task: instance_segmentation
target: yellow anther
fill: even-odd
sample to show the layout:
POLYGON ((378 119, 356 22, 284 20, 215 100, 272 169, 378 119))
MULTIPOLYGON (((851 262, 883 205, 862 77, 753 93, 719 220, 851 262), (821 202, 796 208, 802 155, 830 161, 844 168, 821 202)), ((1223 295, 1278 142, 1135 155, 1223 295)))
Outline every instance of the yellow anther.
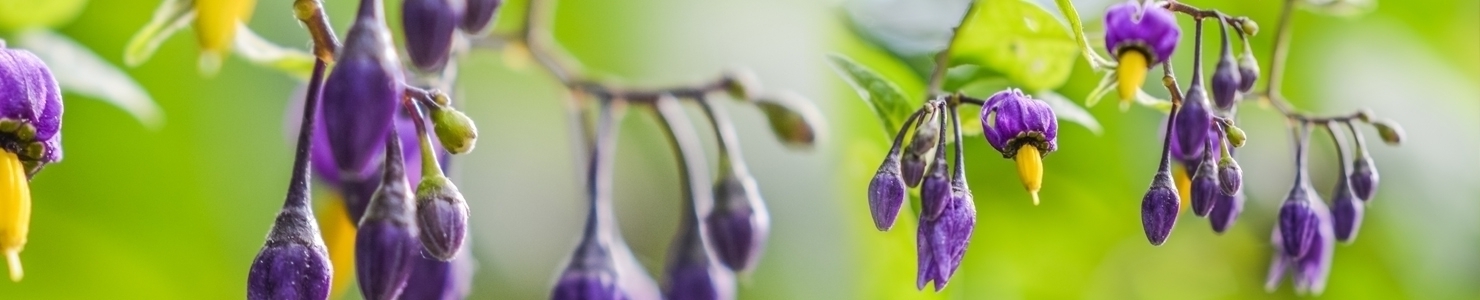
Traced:
POLYGON ((330 291, 330 299, 339 299, 344 295, 350 282, 355 276, 355 246, 356 228, 351 221, 344 203, 339 196, 336 194, 327 198, 323 208, 318 210, 319 215, 317 219, 332 265, 334 266, 330 291))
POLYGON ((31 195, 25 168, 16 154, 6 151, 0 151, 0 177, 0 251, 3 251, 9 268, 9 276, 12 281, 20 281, 23 277, 23 270, 19 255, 23 249, 27 240, 31 210, 31 195))
POLYGON ((238 23, 244 24, 248 22, 255 6, 255 0, 196 0, 195 5, 196 14, 195 27, 197 34, 198 44, 202 51, 202 57, 201 62, 205 64, 203 70, 213 70, 219 67, 222 56, 229 51, 233 44, 238 23))
POLYGON ((1174 165, 1172 168, 1173 177, 1176 185, 1180 204, 1178 213, 1180 213, 1182 209, 1189 206, 1191 186, 1190 175, 1183 167, 1174 165))
POLYGON ((1031 194, 1034 206, 1041 202, 1038 193, 1041 188, 1042 178, 1043 173, 1042 166, 1042 157, 1038 149, 1034 146, 1030 144, 1025 144, 1020 147, 1015 156, 1020 177, 1026 190, 1031 194))
POLYGON ((1116 73, 1118 82, 1118 90, 1122 103, 1127 103, 1135 98, 1145 79, 1148 67, 1147 57, 1141 51, 1131 50, 1127 50, 1121 54, 1118 61, 1119 63, 1116 73))

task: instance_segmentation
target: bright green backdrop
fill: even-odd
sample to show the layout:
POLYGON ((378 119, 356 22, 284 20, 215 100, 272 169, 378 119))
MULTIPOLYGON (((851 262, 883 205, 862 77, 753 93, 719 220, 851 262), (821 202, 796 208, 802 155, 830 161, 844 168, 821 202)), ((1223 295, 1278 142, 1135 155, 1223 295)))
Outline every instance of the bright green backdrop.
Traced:
MULTIPOLYGON (((193 31, 170 39, 144 66, 127 70, 165 110, 166 126, 150 131, 114 106, 68 94, 64 128, 66 159, 35 178, 33 225, 25 257, 26 281, 0 284, 0 299, 230 299, 243 297, 247 269, 284 197, 292 148, 284 121, 295 80, 232 57, 217 76, 204 77, 196 73, 193 31)), ((560 0, 557 37, 593 71, 636 85, 669 85, 706 80, 729 65, 753 68, 769 90, 795 90, 819 103, 829 119, 828 135, 814 152, 787 151, 774 141, 756 110, 733 104, 746 154, 772 212, 773 237, 758 271, 742 281, 742 299, 892 299, 936 295, 914 290, 914 226, 879 234, 870 224, 863 189, 888 146, 872 114, 826 65, 824 53, 841 52, 899 79, 910 75, 848 31, 837 1, 737 0, 560 0)), ((1247 104, 1242 115, 1251 146, 1240 154, 1251 198, 1237 226, 1221 237, 1211 233, 1205 220, 1184 216, 1166 247, 1147 246, 1139 226, 1137 203, 1155 168, 1161 115, 1140 107, 1124 113, 1104 104, 1090 110, 1106 128, 1099 137, 1073 124, 1061 127, 1060 151, 1048 156, 1042 206, 1032 207, 1011 166, 979 139, 967 140, 969 173, 979 209, 979 224, 964 266, 943 295, 956 299, 1076 298, 1231 299, 1291 297, 1288 283, 1274 295, 1262 292, 1271 220, 1292 175, 1288 137, 1274 113, 1247 104)), ((1357 244, 1338 247, 1327 299, 1475 299, 1480 293, 1480 133, 1480 3, 1468 0, 1382 1, 1374 13, 1355 20, 1299 12, 1286 95, 1308 109, 1335 112, 1365 106, 1403 123, 1409 135, 1402 148, 1372 147, 1383 180, 1357 244)), ((575 242, 584 212, 560 105, 563 91, 539 69, 507 67, 496 53, 478 52, 464 61, 460 102, 480 126, 480 147, 451 167, 473 208, 472 241, 480 264, 473 293, 476 299, 543 299, 558 267, 575 242)), ((624 235, 655 277, 677 221, 679 194, 673 160, 651 117, 635 109, 623 124, 617 169, 617 203, 624 235)), ((157 0, 93 0, 74 21, 58 29, 117 65, 127 39, 148 20, 157 0)), ((304 48, 307 36, 291 17, 289 0, 260 0, 251 28, 279 44, 304 48)), ((1276 0, 1188 2, 1254 18, 1265 28, 1254 45, 1264 59, 1278 10, 1276 0)), ((1320 146, 1313 159, 1318 190, 1329 191, 1335 167, 1329 146, 1320 146)), ((1095 81, 1081 61, 1061 93, 1078 100, 1095 81)), ((357 1, 330 0, 330 17, 342 34, 357 1)), ((1107 1, 1077 1, 1092 32, 1107 1)), ((520 11, 506 10, 501 25, 511 25, 520 11)), ((398 5, 388 5, 393 28, 398 27, 398 5)))

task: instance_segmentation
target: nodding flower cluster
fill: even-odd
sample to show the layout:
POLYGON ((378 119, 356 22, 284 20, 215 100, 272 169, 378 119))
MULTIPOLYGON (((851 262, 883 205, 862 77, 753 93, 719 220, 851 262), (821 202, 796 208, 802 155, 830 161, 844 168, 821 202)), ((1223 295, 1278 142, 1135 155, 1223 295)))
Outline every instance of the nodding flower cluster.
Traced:
POLYGON ((793 146, 811 148, 818 138, 820 115, 807 101, 790 94, 759 96, 749 73, 730 73, 716 82, 696 88, 681 88, 668 90, 615 92, 604 88, 584 91, 598 97, 598 116, 587 168, 587 183, 590 206, 583 235, 550 294, 553 299, 736 299, 736 273, 749 272, 756 267, 769 235, 769 216, 759 190, 740 153, 738 136, 721 103, 712 101, 709 94, 728 90, 731 97, 756 106, 766 115, 773 131, 782 143, 793 146), (617 130, 626 105, 640 105, 652 109, 677 156, 684 199, 679 229, 670 247, 661 284, 656 283, 640 265, 621 237, 612 209, 611 182, 617 130), (717 169, 711 174, 700 141, 682 107, 684 101, 692 102, 701 108, 714 131, 719 148, 717 169), (712 183, 707 190, 703 183, 712 183))
POLYGON ((31 209, 31 197, 30 180, 48 164, 60 161, 62 157, 61 132, 63 106, 61 92, 57 82, 49 69, 40 58, 26 50, 6 48, 4 41, 0 39, 0 252, 3 252, 11 281, 20 281, 24 275, 20 255, 27 242, 31 209))
MULTIPOLYGON (((1214 10, 1203 10, 1174 1, 1128 2, 1112 5, 1105 14, 1106 47, 1117 64, 1113 71, 1123 103, 1137 96, 1148 70, 1162 64, 1165 74, 1164 83, 1173 96, 1160 165, 1142 202, 1142 224, 1151 245, 1165 244, 1187 199, 1195 216, 1208 218, 1215 233, 1228 231, 1243 209, 1242 172, 1234 158, 1235 148, 1244 146, 1246 134, 1235 125, 1238 101, 1257 97, 1277 108, 1289 121, 1295 132, 1296 180, 1279 212, 1272 240, 1275 251, 1266 289, 1275 290, 1287 269, 1292 274, 1296 293, 1319 295, 1325 286, 1336 241, 1353 242, 1360 225, 1367 201, 1374 197, 1377 175, 1358 124, 1371 124, 1389 144, 1398 145, 1402 132, 1393 121, 1373 119, 1370 111, 1362 110, 1341 116, 1316 117, 1297 112, 1278 94, 1278 73, 1272 74, 1266 91, 1252 91, 1260 72, 1247 38, 1255 34, 1258 26, 1246 17, 1233 17, 1214 10), (1308 141, 1311 127, 1324 127, 1338 150, 1340 176, 1328 206, 1310 184, 1307 166, 1308 141), (1193 73, 1186 92, 1179 91, 1168 60, 1181 36, 1174 13, 1184 13, 1195 19, 1193 73), (1217 22, 1220 32, 1218 60, 1211 75, 1211 89, 1204 89, 1202 58, 1202 24, 1206 18, 1217 22), (1236 58, 1229 37, 1230 30, 1240 38, 1243 50, 1236 58), (1354 149, 1355 157, 1347 167, 1348 149, 1354 149), (1346 135, 1353 136, 1355 143, 1346 143, 1346 135), (1175 161, 1181 168, 1171 169, 1175 161)), ((1286 39, 1277 37, 1274 70, 1281 67, 1286 39)), ((1277 34, 1287 34, 1289 6, 1277 34)))
MULTIPOLYGON (((311 28, 317 60, 309 80, 287 199, 250 269, 247 293, 249 299, 325 299, 339 292, 351 273, 358 278, 361 294, 368 299, 459 299, 467 295, 473 261, 464 253, 469 207, 456 187, 444 174, 441 165, 450 155, 472 151, 478 130, 467 116, 453 108, 447 94, 411 86, 401 62, 393 48, 380 0, 363 0, 341 49, 318 0, 297 0, 294 7, 298 18, 311 28), (323 216, 340 219, 316 220, 311 205, 308 179, 311 171, 338 196, 323 216), (319 221, 326 225, 322 235, 319 221)), ((445 66, 452 55, 450 46, 457 24, 470 32, 481 31, 491 20, 501 1, 406 0, 403 26, 409 38, 406 49, 416 69, 433 73, 445 66), (463 15, 479 20, 484 24, 463 23, 463 15)))
POLYGON ((1042 187, 1042 158, 1057 149, 1057 118, 1046 102, 1032 98, 1016 89, 1007 89, 982 100, 959 94, 938 97, 928 101, 908 118, 895 136, 891 148, 869 185, 868 196, 870 209, 877 229, 887 231, 892 228, 907 197, 907 188, 919 188, 920 208, 917 230, 917 289, 924 289, 927 283, 934 282, 935 291, 943 290, 963 259, 976 222, 976 207, 965 177, 961 126, 958 108, 965 104, 979 105, 983 134, 990 145, 1005 157, 1016 160, 1019 174, 1035 205, 1039 203, 1038 190, 1042 187), (954 159, 948 167, 946 157, 946 139, 947 119, 954 138, 954 159), (909 145, 903 143, 906 137, 911 137, 909 145))

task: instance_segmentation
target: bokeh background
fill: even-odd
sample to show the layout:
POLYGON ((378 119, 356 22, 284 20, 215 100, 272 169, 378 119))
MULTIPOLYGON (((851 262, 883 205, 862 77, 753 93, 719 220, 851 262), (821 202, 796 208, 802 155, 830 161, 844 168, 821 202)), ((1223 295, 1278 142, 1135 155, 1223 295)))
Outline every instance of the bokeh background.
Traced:
MULTIPOLYGON (((913 74, 878 45, 858 35, 845 7, 912 4, 948 6, 958 0, 702 0, 568 0, 559 2, 555 32, 560 42, 594 74, 634 86, 665 86, 706 80, 730 66, 753 69, 769 91, 794 90, 818 103, 828 118, 827 135, 815 150, 794 152, 777 143, 757 110, 730 102, 746 155, 771 211, 773 234, 760 267, 741 280, 743 299, 1062 299, 1230 299, 1293 298, 1288 283, 1272 295, 1263 290, 1272 220, 1293 175, 1289 136, 1277 113, 1245 103, 1241 121, 1251 140, 1240 156, 1250 199, 1238 224, 1222 236, 1211 233, 1205 220, 1185 215, 1166 246, 1149 247, 1140 229, 1137 204, 1155 168, 1162 114, 1141 107, 1125 112, 1104 104, 1090 109, 1105 129, 1100 136, 1066 122, 1060 133, 1060 150, 1047 158, 1043 205, 1032 206, 1011 165, 979 138, 966 140, 968 168, 980 218, 965 263, 943 294, 914 290, 914 229, 907 221, 886 234, 872 229, 864 188, 889 145, 871 111, 825 64, 825 53, 842 53, 905 83, 913 74)), ((284 122, 296 79, 231 57, 216 76, 199 75, 192 30, 168 40, 146 65, 125 69, 163 109, 167 123, 153 130, 109 104, 69 93, 64 121, 66 158, 33 180, 34 212, 22 283, 0 283, 0 299, 230 299, 243 297, 247 270, 284 198, 293 146, 284 122)), ((1480 299, 1480 83, 1480 3, 1472 0, 1381 1, 1374 12, 1356 19, 1298 12, 1285 95, 1311 111, 1339 112, 1363 106, 1402 123, 1409 133, 1403 147, 1372 146, 1383 181, 1356 244, 1339 246, 1325 299, 1480 299)), ((576 240, 585 209, 561 108, 564 90, 540 69, 508 63, 498 52, 474 51, 462 62, 459 93, 462 109, 478 122, 481 136, 478 150, 458 158, 451 168, 472 209, 472 252, 479 262, 472 299, 542 299, 576 240)), ((674 159, 650 114, 633 109, 622 125, 615 193, 622 232, 644 265, 657 277, 678 219, 680 195, 674 159)), ((117 66, 127 39, 147 21, 159 0, 92 0, 75 19, 56 28, 117 66)), ((259 0, 251 28, 278 44, 306 48, 307 35, 291 16, 290 0, 259 0)), ((1280 1, 1200 0, 1189 3, 1255 19, 1265 30, 1253 42, 1265 60, 1280 1)), ((1333 148, 1318 134, 1312 170, 1319 191, 1330 191, 1336 169, 1333 148)), ((1097 80, 1080 61, 1060 93, 1079 100, 1097 80)), ((342 35, 357 1, 327 0, 331 19, 342 35)), ((1075 1, 1091 32, 1099 32, 1098 17, 1112 1, 1075 1)), ((499 30, 513 29, 523 1, 513 1, 500 15, 499 30)), ((399 28, 399 0, 386 5, 392 28, 399 28)), ((944 28, 951 23, 925 18, 914 22, 944 28)), ((1181 51, 1176 60, 1187 62, 1191 51, 1181 51)))

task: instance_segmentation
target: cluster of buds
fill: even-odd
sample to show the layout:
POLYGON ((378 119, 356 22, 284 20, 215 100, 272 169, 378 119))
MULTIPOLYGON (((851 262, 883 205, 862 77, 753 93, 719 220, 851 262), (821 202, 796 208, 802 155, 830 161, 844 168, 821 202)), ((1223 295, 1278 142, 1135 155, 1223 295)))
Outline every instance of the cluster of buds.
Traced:
MULTIPOLYGON (((392 43, 380 0, 363 0, 343 46, 339 48, 318 0, 300 0, 294 3, 298 18, 311 28, 319 58, 309 80, 288 199, 268 235, 268 240, 254 262, 249 275, 248 299, 324 299, 338 292, 349 273, 358 277, 361 294, 368 299, 457 299, 467 296, 472 258, 464 253, 469 209, 460 192, 440 168, 450 155, 472 151, 478 134, 472 120, 452 106, 446 93, 411 86, 392 43), (322 235, 309 204, 308 179, 310 170, 338 196, 325 215, 346 220, 322 220, 326 227, 322 235), (413 190, 411 178, 419 178, 413 190), (336 273, 335 269, 355 271, 336 273)), ((404 31, 418 39, 405 44, 414 66, 424 71, 437 71, 447 63, 454 26, 442 26, 447 20, 480 30, 491 21, 500 1, 405 1, 404 31), (483 21, 482 25, 464 22, 464 14, 483 21)))
POLYGON ((963 259, 976 223, 976 207, 965 176, 959 107, 965 104, 981 105, 980 117, 983 134, 989 144, 1006 158, 1016 160, 1019 175, 1034 204, 1038 204, 1043 172, 1042 159, 1057 148, 1057 120, 1054 113, 1046 103, 1032 98, 1016 89, 1007 89, 982 100, 959 94, 938 97, 928 101, 908 118, 895 136, 891 148, 869 185, 869 205, 877 230, 886 231, 892 228, 906 199, 909 188, 918 188, 920 198, 917 231, 917 289, 924 289, 927 283, 934 282, 935 291, 943 290, 963 259), (948 166, 946 161, 947 127, 953 132, 954 159, 948 166), (912 139, 907 146, 903 142, 907 136, 912 139))
POLYGON ((710 94, 726 91, 731 97, 757 107, 765 114, 773 131, 784 145, 810 149, 818 138, 820 115, 807 101, 792 94, 762 96, 750 73, 732 72, 715 82, 698 86, 654 91, 617 91, 591 85, 581 91, 598 97, 599 114, 587 169, 587 180, 590 204, 583 235, 552 290, 551 299, 736 299, 736 274, 755 270, 769 234, 769 216, 759 190, 742 157, 737 132, 720 102, 711 101, 710 94), (679 229, 670 247, 661 284, 655 282, 637 262, 617 229, 611 202, 611 177, 617 129, 625 107, 630 104, 652 108, 672 146, 680 168, 683 199, 679 229), (717 169, 711 174, 697 136, 681 104, 687 100, 701 107, 714 132, 719 148, 717 169), (713 183, 708 189, 701 183, 713 183))
POLYGON ((1287 269, 1293 273, 1297 294, 1319 294, 1324 289, 1336 240, 1351 243, 1359 229, 1367 200, 1374 196, 1377 174, 1357 124, 1372 124, 1388 144, 1397 145, 1401 139, 1401 130, 1391 121, 1373 119, 1370 112, 1362 110, 1344 116, 1314 117, 1295 112, 1272 90, 1252 92, 1260 70, 1247 40, 1257 32, 1257 25, 1246 17, 1231 17, 1216 11, 1202 10, 1173 1, 1131 1, 1111 6, 1105 14, 1106 47, 1117 64, 1112 75, 1117 79, 1120 97, 1126 102, 1137 96, 1147 71, 1158 64, 1166 71, 1164 83, 1173 94, 1160 165, 1142 202, 1142 221, 1146 236, 1152 246, 1166 243, 1185 202, 1189 203, 1195 216, 1209 218, 1213 231, 1221 233, 1229 229, 1243 209, 1244 199, 1241 169, 1234 158, 1235 149, 1243 146, 1247 137, 1235 124, 1238 102, 1247 98, 1261 97, 1273 103, 1295 128, 1296 180, 1280 210, 1272 241, 1276 250, 1267 288, 1274 290, 1287 269), (1311 186, 1306 164, 1310 127, 1326 127, 1338 151, 1340 165, 1337 185, 1330 195, 1332 201, 1329 206, 1311 186), (1168 59, 1176 47, 1182 32, 1176 23, 1175 12, 1192 16, 1196 22, 1192 80, 1185 92, 1178 90, 1168 59), (1204 88, 1202 61, 1202 26, 1204 19, 1215 19, 1220 31, 1220 50, 1211 78, 1210 90, 1204 88), (1240 38, 1243 50, 1235 57, 1229 31, 1240 38), (1347 168, 1347 149, 1355 149, 1355 157, 1347 168), (1346 134, 1354 137, 1354 144, 1345 142, 1346 134))
POLYGON ((8 266, 10 280, 19 282, 24 275, 20 255, 26 244, 29 231, 31 207, 31 190, 29 185, 32 178, 48 164, 60 161, 62 157, 61 132, 63 105, 60 87, 48 67, 34 54, 25 50, 6 48, 4 41, 0 39, 0 249, 8 266))

